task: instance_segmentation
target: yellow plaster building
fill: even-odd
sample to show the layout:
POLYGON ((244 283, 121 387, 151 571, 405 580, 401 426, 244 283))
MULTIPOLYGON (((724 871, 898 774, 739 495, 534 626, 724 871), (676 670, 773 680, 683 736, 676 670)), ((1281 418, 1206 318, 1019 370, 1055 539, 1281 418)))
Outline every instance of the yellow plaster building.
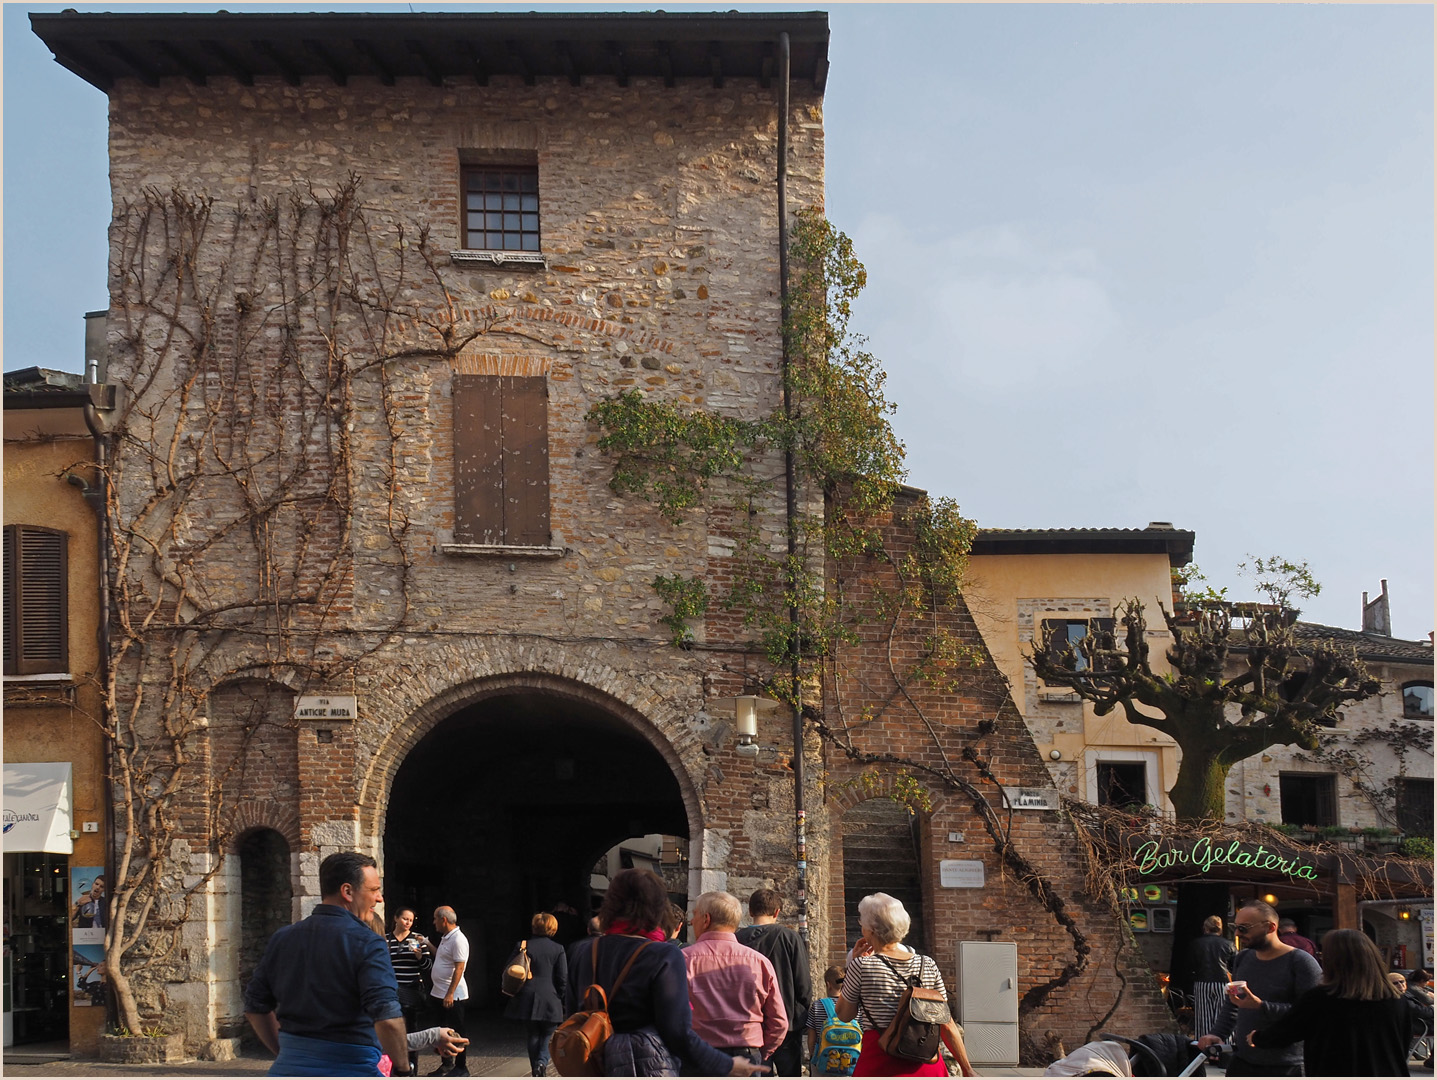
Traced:
POLYGON ((1005 675, 1059 791, 1097 804, 1149 804, 1167 813, 1172 810, 1166 793, 1175 780, 1178 761, 1176 744, 1166 735, 1128 722, 1121 710, 1101 718, 1071 690, 1041 684, 1025 657, 1046 622, 1071 640, 1109 624, 1124 599, 1138 598, 1149 612, 1148 641, 1155 670, 1164 671, 1171 639, 1158 608, 1172 609, 1171 571, 1190 562, 1195 534, 1155 522, 1144 529, 980 530, 973 546, 965 598, 996 664, 1005 675))
POLYGON ((82 382, 80 376, 33 368, 5 374, 4 396, 4 772, 3 776, 4 1044, 8 1051, 94 1053, 105 1024, 102 958, 110 826, 105 785, 105 744, 97 718, 102 714, 98 519, 87 495, 96 483, 94 442, 84 414, 98 422, 108 410, 111 388, 82 382))

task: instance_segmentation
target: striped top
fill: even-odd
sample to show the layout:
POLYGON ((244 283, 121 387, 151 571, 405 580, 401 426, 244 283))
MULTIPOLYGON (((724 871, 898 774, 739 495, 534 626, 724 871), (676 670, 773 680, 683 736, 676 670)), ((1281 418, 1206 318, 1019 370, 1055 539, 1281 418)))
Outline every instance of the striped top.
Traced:
POLYGON ((391 961, 398 985, 402 988, 406 986, 418 986, 422 988, 422 974, 430 969, 433 961, 429 950, 424 950, 420 935, 412 931, 403 941, 399 941, 392 932, 386 936, 391 961), (413 945, 421 945, 420 951, 414 950, 413 945))
POLYGON ((900 999, 908 984, 903 979, 918 974, 923 988, 941 990, 946 1001, 946 990, 937 963, 928 956, 915 953, 904 959, 875 955, 855 957, 849 961, 840 994, 858 1007, 857 1018, 862 1029, 884 1031, 895 1017, 900 999))

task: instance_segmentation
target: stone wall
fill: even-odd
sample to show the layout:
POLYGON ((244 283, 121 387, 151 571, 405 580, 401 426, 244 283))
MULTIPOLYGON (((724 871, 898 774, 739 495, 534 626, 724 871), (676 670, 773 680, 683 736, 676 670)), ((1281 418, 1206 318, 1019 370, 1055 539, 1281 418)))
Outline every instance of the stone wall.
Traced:
MULTIPOLYGON (((595 705, 642 733, 675 769, 690 822, 692 888, 792 885, 791 769, 777 760, 750 764, 732 753, 731 724, 702 712, 706 697, 733 690, 748 662, 733 624, 696 628, 703 650, 672 650, 651 583, 656 574, 707 574, 730 550, 702 512, 673 527, 640 500, 619 498, 606 486, 612 469, 584 415, 597 400, 632 387, 665 400, 758 419, 780 402, 775 90, 738 78, 717 90, 707 80, 537 83, 495 76, 487 86, 351 79, 348 84, 166 80, 156 89, 122 78, 111 92, 112 265, 111 376, 132 387, 131 429, 162 446, 182 415, 193 425, 228 408, 256 448, 272 437, 277 455, 263 470, 297 462, 300 497, 329 500, 322 512, 290 514, 262 539, 243 527, 219 534, 246 498, 240 482, 221 474, 198 484, 176 520, 195 596, 258 609, 211 633, 191 674, 198 692, 259 672, 279 689, 255 735, 221 706, 207 745, 211 787, 185 806, 192 872, 209 865, 199 850, 256 826, 278 830, 295 850, 294 914, 304 915, 318 898, 318 861, 342 847, 381 852, 389 785, 410 747, 454 712, 501 690, 527 690, 595 705), (455 553, 454 376, 518 372, 547 378, 551 551, 455 553), (367 235, 352 237, 357 290, 393 290, 393 310, 379 315, 340 292, 331 308, 282 306, 307 269, 299 259, 244 270, 272 227, 284 231, 295 191, 311 216, 355 174, 367 235), (449 261, 459 247, 459 167, 476 157, 538 164, 545 268, 449 261), (119 300, 139 270, 159 282, 168 264, 156 231, 141 259, 131 259, 134 213, 149 191, 212 200, 178 319, 119 300), (288 703, 301 691, 357 695, 356 721, 295 721, 288 703), (335 359, 349 364, 342 394, 325 397, 298 377, 335 359), (433 268, 422 267, 417 240, 426 230, 433 268)), ((239 874, 217 874, 187 936, 197 947, 161 974, 193 1043, 234 1013, 242 936, 234 921, 239 874), (206 965, 205 952, 235 953, 226 964, 206 965)), ((789 194, 793 209, 822 204, 823 146, 819 95, 793 85, 789 194)), ((132 467, 119 496, 132 514, 156 494, 153 470, 132 467)), ((758 505, 760 528, 781 537, 782 491, 758 505)), ((161 676, 130 666, 122 676, 127 696, 161 676)), ((157 1007, 157 983, 139 989, 157 1007)))

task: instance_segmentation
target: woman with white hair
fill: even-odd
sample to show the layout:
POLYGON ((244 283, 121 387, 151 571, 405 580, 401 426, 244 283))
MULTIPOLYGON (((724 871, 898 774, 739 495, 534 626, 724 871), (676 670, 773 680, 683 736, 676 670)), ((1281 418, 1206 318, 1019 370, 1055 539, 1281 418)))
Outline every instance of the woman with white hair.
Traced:
MULTIPOLYGON (((858 906, 862 937, 854 948, 835 1007, 837 1017, 847 1022, 857 1018, 863 1031, 860 1055, 853 1076, 946 1076, 946 1067, 939 1053, 930 1062, 918 1063, 894 1057, 883 1050, 878 1040, 897 1014, 900 1000, 915 976, 922 988, 940 991, 946 1001, 946 988, 935 960, 900 945, 910 928, 910 919, 901 902, 886 893, 866 895, 858 906)), ((975 1075, 966 1053, 960 1028, 950 1019, 942 1030, 942 1039, 966 1077, 975 1075)))

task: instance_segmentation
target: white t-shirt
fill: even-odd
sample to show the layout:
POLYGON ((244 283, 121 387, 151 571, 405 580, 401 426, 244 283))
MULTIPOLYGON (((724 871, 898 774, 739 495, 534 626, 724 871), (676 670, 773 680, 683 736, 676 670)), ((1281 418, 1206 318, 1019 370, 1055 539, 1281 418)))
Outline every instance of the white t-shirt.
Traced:
MULTIPOLYGON (((464 934, 456 927, 444 936, 436 950, 431 971, 432 984, 431 997, 442 999, 447 995, 457 963, 463 962, 467 965, 469 957, 469 944, 464 934)), ((454 996, 454 1000, 467 1000, 468 994, 465 980, 461 974, 454 996)))

